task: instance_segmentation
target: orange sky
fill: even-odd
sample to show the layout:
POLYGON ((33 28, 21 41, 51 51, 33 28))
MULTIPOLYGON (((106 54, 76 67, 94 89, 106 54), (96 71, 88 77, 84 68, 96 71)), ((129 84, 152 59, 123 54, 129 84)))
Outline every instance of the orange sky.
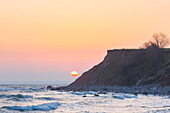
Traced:
POLYGON ((7 80, 12 81, 19 80, 23 81, 27 80, 32 81, 30 80, 64 80, 71 81, 75 79, 69 75, 71 70, 77 70, 81 73, 100 62, 106 54, 106 49, 121 48, 136 48, 146 41, 151 39, 152 33, 161 31, 165 33, 169 36, 170 34, 170 0, 96 0, 25 0, 1 0, 0 3, 0 75, 2 82, 7 80))

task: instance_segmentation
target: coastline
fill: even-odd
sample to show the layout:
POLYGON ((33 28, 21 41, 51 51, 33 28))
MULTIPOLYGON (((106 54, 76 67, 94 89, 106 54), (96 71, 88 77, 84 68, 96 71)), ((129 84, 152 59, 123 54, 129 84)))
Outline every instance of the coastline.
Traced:
POLYGON ((106 55, 103 61, 93 67, 89 70, 85 72, 77 79, 74 82, 67 86, 58 88, 67 91, 94 91, 98 93, 100 92, 127 93, 136 95, 140 94, 149 95, 147 94, 154 95, 166 96, 170 97, 170 63, 169 59, 170 57, 170 53, 169 49, 161 49, 153 48, 151 49, 126 49, 112 50, 108 50, 106 55))
POLYGON ((135 86, 73 86, 59 87, 55 89, 57 90, 72 91, 76 92, 77 91, 94 91, 100 93, 106 93, 110 92, 119 93, 125 93, 137 95, 139 94, 150 95, 168 96, 170 96, 170 86, 166 86, 162 87, 156 84, 151 84, 153 85, 149 85, 135 86))

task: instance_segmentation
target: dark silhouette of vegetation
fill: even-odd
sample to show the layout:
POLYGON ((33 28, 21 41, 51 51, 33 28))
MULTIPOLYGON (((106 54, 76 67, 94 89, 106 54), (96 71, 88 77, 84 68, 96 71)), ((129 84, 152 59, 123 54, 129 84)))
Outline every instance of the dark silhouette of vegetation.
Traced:
POLYGON ((143 44, 143 48, 147 49, 152 48, 164 48, 168 46, 169 44, 169 39, 165 33, 159 32, 158 34, 157 32, 152 35, 153 39, 154 40, 146 42, 143 44))

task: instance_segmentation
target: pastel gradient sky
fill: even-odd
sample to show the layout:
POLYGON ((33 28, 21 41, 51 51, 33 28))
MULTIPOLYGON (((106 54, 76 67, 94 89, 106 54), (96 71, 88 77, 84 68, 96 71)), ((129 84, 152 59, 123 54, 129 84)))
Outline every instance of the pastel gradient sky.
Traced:
POLYGON ((94 65, 102 61, 108 49, 119 48, 136 48, 144 42, 149 40, 154 32, 163 32, 170 36, 170 0, 1 0, 0 3, 0 81, 72 81, 76 79, 76 77, 72 77, 69 73, 73 70, 77 70, 80 74, 89 69, 94 65))

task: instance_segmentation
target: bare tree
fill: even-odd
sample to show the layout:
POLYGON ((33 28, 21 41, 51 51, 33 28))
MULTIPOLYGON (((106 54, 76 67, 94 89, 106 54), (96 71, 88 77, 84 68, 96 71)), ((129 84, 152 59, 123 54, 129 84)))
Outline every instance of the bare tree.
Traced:
POLYGON ((154 43, 151 41, 147 42, 146 42, 142 45, 143 46, 139 48, 143 49, 144 47, 144 49, 155 48, 159 48, 159 46, 158 46, 154 43))
POLYGON ((165 33, 160 32, 158 33, 154 33, 152 36, 154 40, 152 43, 153 43, 159 47, 160 48, 164 48, 168 46, 169 44, 169 39, 165 33))
POLYGON ((159 32, 158 34, 157 32, 152 35, 153 39, 152 41, 145 42, 141 48, 146 48, 146 49, 150 48, 154 48, 152 47, 157 48, 164 48, 168 46, 169 44, 169 39, 165 33, 159 32))

